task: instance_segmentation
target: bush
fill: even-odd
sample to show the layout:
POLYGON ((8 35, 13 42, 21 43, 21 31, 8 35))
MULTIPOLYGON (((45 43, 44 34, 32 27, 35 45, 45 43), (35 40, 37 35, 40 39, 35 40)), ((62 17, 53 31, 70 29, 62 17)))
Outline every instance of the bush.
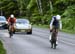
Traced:
POLYGON ((3 46, 3 44, 0 40, 0 54, 6 54, 6 51, 3 46))

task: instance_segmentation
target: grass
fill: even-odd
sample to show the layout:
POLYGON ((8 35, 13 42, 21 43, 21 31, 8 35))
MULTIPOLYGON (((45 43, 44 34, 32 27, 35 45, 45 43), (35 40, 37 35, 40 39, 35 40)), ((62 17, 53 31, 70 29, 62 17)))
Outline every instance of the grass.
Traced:
MULTIPOLYGON (((39 24, 41 25, 32 25, 35 27, 42 28, 46 29, 49 28, 49 25, 43 25, 39 24)), ((72 34, 75 34, 75 31, 73 30, 62 29, 61 31, 64 32, 72 34)))
POLYGON ((35 27, 42 28, 46 29, 49 28, 49 25, 40 25, 42 24, 36 25, 37 24, 33 25, 35 27))
POLYGON ((3 46, 3 44, 0 40, 0 54, 6 54, 6 51, 3 46))
POLYGON ((75 34, 75 30, 72 30, 62 29, 62 31, 68 33, 75 34))

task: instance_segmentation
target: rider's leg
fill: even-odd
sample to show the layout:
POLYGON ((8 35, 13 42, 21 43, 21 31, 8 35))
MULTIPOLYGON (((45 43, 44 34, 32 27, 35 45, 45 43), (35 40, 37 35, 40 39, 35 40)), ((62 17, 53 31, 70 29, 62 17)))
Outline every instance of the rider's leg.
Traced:
POLYGON ((8 29, 9 29, 10 32, 11 29, 11 24, 8 29))
POLYGON ((53 48, 53 41, 51 41, 51 48, 53 48))
POLYGON ((56 29, 56 34, 57 38, 56 36, 57 41, 56 39, 56 45, 58 45, 58 29, 56 29))
POLYGON ((50 31, 49 41, 51 42, 52 31, 51 33, 50 31))
POLYGON ((14 31, 14 25, 11 26, 12 32, 14 31))

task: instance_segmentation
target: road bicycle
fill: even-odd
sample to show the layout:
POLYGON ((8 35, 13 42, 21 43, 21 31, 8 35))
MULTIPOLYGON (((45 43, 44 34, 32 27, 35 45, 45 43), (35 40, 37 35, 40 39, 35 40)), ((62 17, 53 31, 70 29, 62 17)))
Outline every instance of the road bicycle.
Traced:
POLYGON ((57 39, 57 35, 58 31, 56 28, 53 28, 51 32, 52 32, 51 37, 51 41, 50 39, 51 44, 51 48, 57 49, 56 48, 57 44, 56 43, 57 39))
POLYGON ((8 29, 9 31, 9 37, 11 38, 13 35, 13 26, 14 25, 10 24, 8 29))

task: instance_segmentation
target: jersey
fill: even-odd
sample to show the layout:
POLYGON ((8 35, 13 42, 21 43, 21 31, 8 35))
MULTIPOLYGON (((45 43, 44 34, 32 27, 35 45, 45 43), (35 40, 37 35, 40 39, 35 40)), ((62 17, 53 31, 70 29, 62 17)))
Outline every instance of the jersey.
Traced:
POLYGON ((14 24, 16 22, 16 18, 10 18, 9 16, 8 21, 9 23, 14 24))
POLYGON ((59 22, 56 18, 55 16, 53 23, 53 25, 55 28, 59 28, 59 22))
POLYGON ((61 20, 57 20, 56 17, 57 16, 53 16, 51 21, 50 22, 50 30, 52 30, 52 28, 56 28, 56 29, 60 28, 60 31, 62 29, 62 25, 61 20))

